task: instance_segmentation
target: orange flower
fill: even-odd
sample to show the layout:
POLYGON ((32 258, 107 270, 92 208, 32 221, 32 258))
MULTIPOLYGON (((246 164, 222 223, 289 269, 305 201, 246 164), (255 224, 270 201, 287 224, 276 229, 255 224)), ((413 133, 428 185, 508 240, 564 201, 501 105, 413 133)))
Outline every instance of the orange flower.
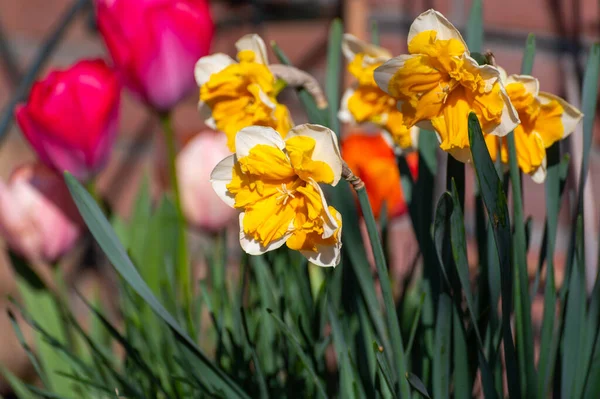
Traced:
MULTIPOLYGON (((386 202, 388 218, 400 216, 407 212, 407 205, 404 200, 399 173, 394 152, 381 134, 367 134, 360 132, 355 132, 343 138, 341 146, 343 158, 354 173, 364 181, 368 195, 375 217, 379 218, 384 201, 386 202)), ((418 153, 412 153, 406 157, 413 176, 417 173, 418 153)))

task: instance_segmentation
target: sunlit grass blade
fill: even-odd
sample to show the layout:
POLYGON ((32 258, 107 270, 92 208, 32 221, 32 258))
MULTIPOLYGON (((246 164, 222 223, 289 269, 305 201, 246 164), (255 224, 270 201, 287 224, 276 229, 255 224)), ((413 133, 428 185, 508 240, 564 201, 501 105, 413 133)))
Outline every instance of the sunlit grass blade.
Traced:
POLYGON ((355 398, 355 393, 352 385, 357 385, 357 381, 354 381, 352 366, 349 355, 349 349, 346 343, 343 330, 335 310, 330 301, 328 301, 328 312, 333 336, 333 340, 340 374, 340 389, 339 393, 341 397, 348 398, 355 398))
POLYGON ((521 396, 518 369, 512 333, 510 325, 510 319, 512 308, 512 282, 513 278, 511 260, 512 251, 511 244, 511 230, 506 196, 502 188, 502 183, 499 178, 494 165, 491 159, 476 114, 470 113, 468 122, 469 132, 469 138, 473 163, 477 179, 488 214, 490 227, 494 233, 500 268, 500 278, 502 298, 502 324, 504 356, 506 365, 509 393, 510 397, 517 398, 521 396))
POLYGON ((195 354, 203 368, 202 372, 207 383, 217 389, 222 390, 232 397, 246 397, 244 391, 221 370, 217 367, 206 357, 172 316, 156 298, 149 287, 142 279, 139 273, 131 261, 99 207, 90 195, 72 175, 65 173, 65 180, 73 198, 80 212, 90 231, 112 264, 122 277, 171 328, 177 337, 195 354))

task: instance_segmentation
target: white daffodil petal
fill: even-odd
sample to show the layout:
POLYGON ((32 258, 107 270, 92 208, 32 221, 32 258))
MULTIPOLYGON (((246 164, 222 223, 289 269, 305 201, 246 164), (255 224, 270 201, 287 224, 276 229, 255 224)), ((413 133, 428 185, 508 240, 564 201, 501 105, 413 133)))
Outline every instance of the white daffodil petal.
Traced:
POLYGON ((518 75, 514 74, 507 77, 506 81, 505 86, 507 86, 512 83, 521 83, 525 88, 528 93, 535 97, 537 97, 539 93, 539 83, 538 79, 528 75, 518 75))
POLYGON ((541 165, 535 170, 533 174, 531 174, 532 180, 536 183, 540 184, 544 182, 546 177, 547 171, 547 159, 545 156, 544 158, 541 165))
POLYGON ((268 62, 267 49, 265 43, 261 37, 257 34, 247 34, 238 40, 235 44, 236 48, 238 52, 244 50, 252 50, 255 54, 255 60, 257 63, 261 63, 268 66, 268 62))
POLYGON ((221 161, 217 164, 211 173, 210 177, 210 181, 215 192, 225 203, 231 207, 234 207, 235 203, 235 199, 231 194, 227 188, 227 185, 231 182, 232 178, 235 161, 235 155, 232 154, 221 161))
POLYGON ((456 39, 462 42, 465 48, 468 48, 459 31, 455 28, 453 24, 446 19, 442 14, 432 9, 431 9, 424 12, 417 17, 411 25, 408 36, 408 43, 418 34, 425 31, 433 30, 437 32, 437 40, 443 40, 456 39))
MULTIPOLYGON (((339 226, 337 221, 331 213, 330 213, 328 205, 326 201, 325 196, 321 188, 318 183, 311 178, 309 182, 315 189, 319 194, 320 196, 324 214, 323 217, 323 227, 324 231, 322 235, 323 238, 328 238, 332 236, 338 228, 339 226)), ((342 216, 339 216, 340 221, 342 216)))
POLYGON ((376 82, 380 89, 389 94, 389 83, 392 78, 399 69, 403 67, 406 61, 416 56, 417 55, 400 55, 400 56, 392 58, 384 63, 374 70, 374 78, 376 82))
POLYGON ((418 144, 420 132, 420 128, 418 126, 414 126, 410 129, 411 141, 411 148, 409 149, 404 149, 413 151, 417 149, 418 148, 418 144))
POLYGON ((314 124, 302 124, 291 129, 286 138, 288 139, 297 136, 305 136, 313 138, 316 142, 312 157, 313 160, 324 162, 331 167, 334 175, 333 186, 337 184, 341 177, 342 169, 342 160, 339 148, 336 134, 331 130, 323 126, 314 124))
POLYGON ((215 54, 203 57, 198 60, 195 65, 194 74, 197 85, 200 86, 204 85, 209 80, 211 75, 220 71, 229 65, 230 65, 236 62, 229 56, 220 52, 215 54))
POLYGON ((583 113, 578 109, 561 98, 552 94, 545 92, 540 92, 538 98, 542 104, 546 104, 555 99, 563 108, 563 113, 561 116, 561 121, 563 125, 564 130, 563 139, 573 133, 577 125, 583 117, 583 113))
POLYGON ((346 33, 343 37, 342 44, 342 51, 346 59, 351 62, 359 54, 364 54, 373 59, 381 59, 386 60, 392 57, 391 53, 387 50, 381 47, 363 41, 351 34, 346 33))
POLYGON ((239 159, 248 155, 251 149, 260 144, 276 147, 282 150, 285 148, 285 143, 279 133, 270 127, 256 126, 249 126, 241 130, 236 134, 235 141, 236 153, 239 159))
POLYGON ((507 73, 506 73, 505 69, 499 66, 496 66, 500 74, 500 81, 504 84, 506 84, 508 77, 507 73))
POLYGON ((213 117, 212 116, 212 111, 210 107, 205 102, 201 101, 199 101, 198 106, 198 111, 205 124, 212 129, 216 130, 216 123, 213 117))
POLYGON ((270 251, 274 250, 283 246, 292 233, 290 232, 285 235, 279 239, 272 241, 269 245, 265 247, 259 242, 255 240, 251 237, 245 234, 244 229, 243 220, 246 212, 242 212, 239 216, 240 234, 239 232, 240 244, 243 250, 247 253, 251 255, 260 255, 270 251))
POLYGON ((517 112, 510 101, 510 99, 504 87, 501 85, 500 91, 504 104, 500 123, 488 131, 484 131, 487 133, 502 137, 506 135, 512 131, 520 124, 520 120, 517 112))
POLYGON ((263 88, 259 88, 258 95, 259 93, 259 97, 262 102, 263 103, 273 110, 277 107, 276 106, 271 100, 267 94, 261 89, 263 88))
POLYGON ((309 251, 300 251, 302 255, 306 257, 308 261, 318 266, 323 267, 334 267, 338 265, 340 261, 341 257, 341 242, 337 241, 334 245, 317 245, 317 252, 309 251))
POLYGON ((337 116, 340 121, 344 123, 350 123, 355 124, 356 122, 353 116, 348 107, 348 102, 356 90, 352 87, 346 90, 341 100, 340 108, 337 116))

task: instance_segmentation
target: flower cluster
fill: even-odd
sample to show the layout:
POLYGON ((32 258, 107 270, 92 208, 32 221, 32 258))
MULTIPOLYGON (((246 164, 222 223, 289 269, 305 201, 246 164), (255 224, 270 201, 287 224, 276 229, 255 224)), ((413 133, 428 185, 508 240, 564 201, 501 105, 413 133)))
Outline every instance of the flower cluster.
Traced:
MULTIPOLYGON (((309 124, 294 126, 289 109, 277 99, 284 86, 302 87, 314 97, 318 109, 328 106, 316 79, 292 67, 269 64, 265 42, 256 34, 247 35, 236 41, 237 61, 223 53, 208 55, 214 28, 206 0, 151 1, 99 0, 95 3, 98 26, 113 62, 112 66, 101 60, 84 60, 63 71, 54 71, 34 85, 27 103, 17 106, 16 118, 25 136, 47 168, 31 167, 27 178, 19 178, 18 188, 27 185, 45 195, 31 175, 38 173, 44 182, 47 171, 69 172, 87 183, 104 168, 117 134, 121 85, 126 87, 163 118, 197 84, 199 91, 199 111, 207 126, 222 133, 203 133, 188 144, 175 162, 174 149, 169 154, 178 170, 170 178, 185 182, 180 201, 181 212, 194 227, 215 230, 227 224, 236 209, 239 213, 241 247, 250 254, 260 254, 286 244, 320 266, 335 266, 340 260, 341 215, 327 203, 320 184, 336 185, 341 178, 343 165, 336 134, 324 126, 309 124), (229 208, 213 212, 222 205, 206 194, 209 170, 212 187, 229 208)), ((397 216, 406 211, 395 156, 418 148, 420 129, 435 131, 441 149, 463 162, 470 162, 467 116, 474 112, 479 119, 491 157, 508 163, 506 135, 514 130, 518 166, 538 183, 544 180, 546 172, 546 148, 573 132, 582 115, 576 108, 555 96, 539 91, 539 82, 531 76, 507 75, 502 68, 475 60, 458 30, 440 13, 430 9, 417 17, 408 32, 408 54, 393 57, 388 50, 345 34, 341 47, 354 81, 343 96, 338 117, 344 123, 376 125, 384 135, 350 135, 342 140, 347 163, 366 184, 376 215, 386 203, 388 215, 397 216)), ((54 258, 66 250, 79 228, 63 215, 55 214, 65 233, 56 248, 40 248, 40 237, 12 245, 30 257, 54 258)), ((41 223, 35 219, 13 219, 0 209, 0 229, 8 237, 16 230, 41 223)), ((0 186, 1 197, 10 197, 12 183, 0 186)), ((28 188, 23 198, 38 198, 28 188)), ((42 205, 56 214, 56 209, 37 199, 42 205)), ((416 157, 406 157, 415 168, 416 157)))

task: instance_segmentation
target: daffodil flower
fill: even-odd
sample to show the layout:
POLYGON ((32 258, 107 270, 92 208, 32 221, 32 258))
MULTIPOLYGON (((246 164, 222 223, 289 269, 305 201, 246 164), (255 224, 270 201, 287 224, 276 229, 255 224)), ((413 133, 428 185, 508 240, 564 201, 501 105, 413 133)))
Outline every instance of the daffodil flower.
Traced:
POLYGON ((473 111, 477 116, 484 132, 503 137, 517 126, 519 119, 500 80, 500 71, 491 65, 480 65, 472 58, 462 37, 456 28, 438 11, 428 10, 415 19, 410 28, 408 36, 408 55, 401 55, 386 62, 374 71, 374 78, 380 88, 399 101, 398 106, 404 116, 404 123, 408 126, 418 125, 422 127, 435 130, 440 142, 440 147, 462 162, 470 162, 470 154, 468 134, 468 114, 473 111))
POLYGON ((211 181, 214 189, 224 202, 241 211, 239 218, 240 228, 240 244, 247 253, 255 255, 276 249, 286 243, 289 248, 300 251, 310 262, 320 266, 336 266, 340 261, 342 216, 332 207, 328 206, 319 183, 336 185, 341 178, 342 162, 335 134, 327 128, 317 125, 305 124, 292 128, 284 140, 278 132, 269 127, 253 126, 242 129, 235 137, 236 152, 219 163, 212 172, 211 181))
POLYGON ((272 127, 283 136, 288 132, 292 125, 290 114, 287 107, 277 102, 276 97, 280 88, 276 83, 277 79, 269 68, 265 43, 257 34, 251 34, 243 37, 236 42, 238 63, 226 54, 219 53, 203 57, 196 63, 195 70, 196 81, 200 88, 199 110, 207 125, 225 133, 228 138, 228 146, 232 152, 235 151, 235 134, 244 127, 255 125, 272 127))
MULTIPOLYGON (((505 72, 501 68, 501 75, 507 92, 513 105, 517 111, 521 122, 514 130, 515 147, 518 164, 523 172, 530 175, 535 182, 542 183, 546 176, 546 149, 556 142, 571 134, 583 116, 580 111, 562 99, 549 93, 539 92, 539 81, 530 75, 511 75, 507 77, 505 72)), ((501 146, 498 137, 487 135, 485 139, 492 159, 496 160, 499 151, 503 163, 508 164, 508 147, 506 138, 501 139, 501 146)))
POLYGON ((396 108, 396 99, 387 94, 378 87, 373 76, 374 70, 393 57, 387 49, 361 41, 351 34, 345 34, 342 43, 342 50, 344 55, 349 63, 348 68, 349 72, 356 78, 356 82, 346 90, 342 99, 338 117, 342 122, 355 124, 366 123, 372 123, 380 127, 390 134, 394 143, 403 151, 416 149, 419 129, 417 127, 409 128, 404 123, 402 113, 396 108))

